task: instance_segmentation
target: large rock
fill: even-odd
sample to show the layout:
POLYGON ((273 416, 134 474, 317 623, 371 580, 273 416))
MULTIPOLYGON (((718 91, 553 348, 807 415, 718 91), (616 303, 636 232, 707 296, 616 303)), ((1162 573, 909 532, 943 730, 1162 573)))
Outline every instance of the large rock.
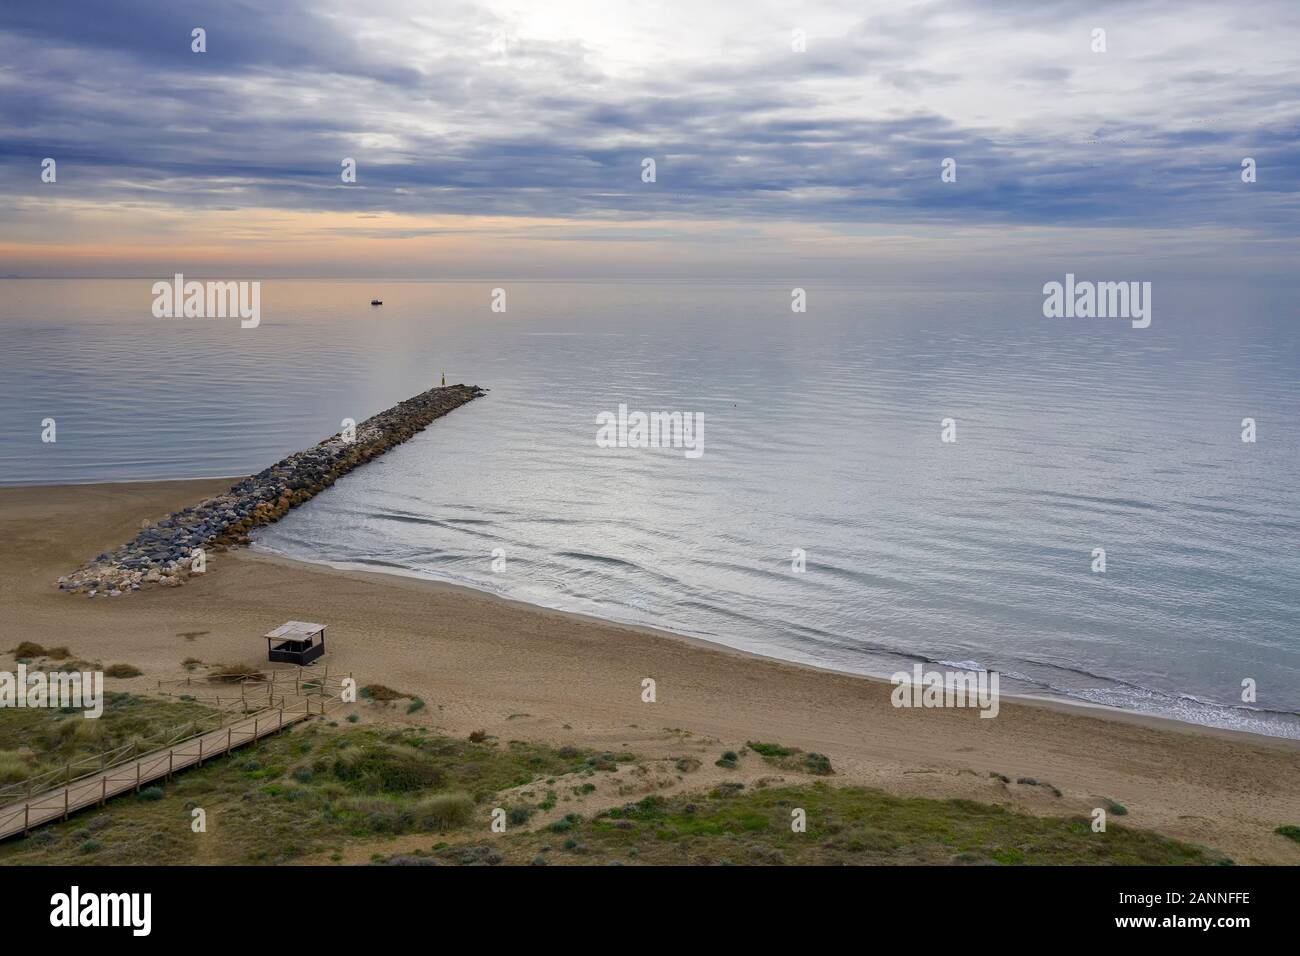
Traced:
POLYGON ((95 594, 108 587, 111 593, 130 593, 144 585, 181 586, 190 572, 190 557, 195 547, 220 550, 249 543, 248 532, 255 527, 273 522, 294 507, 314 496, 347 472, 413 436, 437 418, 485 393, 474 386, 456 385, 430 389, 358 424, 354 443, 345 443, 339 435, 331 436, 310 449, 298 452, 249 478, 242 479, 224 493, 163 518, 152 525, 145 520, 136 539, 113 552, 105 552, 78 570, 57 580, 60 589, 95 594))

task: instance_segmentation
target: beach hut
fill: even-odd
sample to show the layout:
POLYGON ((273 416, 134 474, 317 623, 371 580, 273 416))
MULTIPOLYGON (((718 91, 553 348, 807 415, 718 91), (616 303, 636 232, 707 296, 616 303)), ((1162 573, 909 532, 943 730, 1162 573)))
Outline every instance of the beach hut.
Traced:
POLYGON ((265 635, 268 642, 268 657, 270 662, 280 662, 307 665, 322 657, 325 652, 324 625, 315 623, 296 621, 289 621, 265 635))

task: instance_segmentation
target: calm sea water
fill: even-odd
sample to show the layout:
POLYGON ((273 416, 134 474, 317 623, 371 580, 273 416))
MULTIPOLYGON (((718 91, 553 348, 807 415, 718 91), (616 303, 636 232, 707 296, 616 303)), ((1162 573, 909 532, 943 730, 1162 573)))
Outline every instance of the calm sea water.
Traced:
POLYGON ((1242 287, 1157 283, 1152 328, 1134 331, 1125 321, 1043 319, 1038 285, 979 293, 842 286, 809 288, 809 313, 791 314, 789 285, 508 283, 508 312, 490 312, 491 283, 263 282, 261 327, 243 331, 234 320, 159 320, 150 315, 150 280, 0 281, 0 480, 9 485, 247 474, 439 381, 476 383, 492 391, 356 473, 259 535, 259 546, 302 558, 461 582, 540 604, 665 627, 775 657, 882 675, 919 660, 999 669, 1007 690, 1067 697, 1205 723, 1300 737, 1300 516, 1299 327, 1291 298, 1242 287), (596 415, 619 407, 704 413, 704 455, 596 447, 596 415), (57 420, 57 443, 41 443, 41 419, 57 420), (1257 419, 1258 442, 1241 442, 1241 420, 1257 419), (940 421, 956 419, 957 443, 940 442, 940 421), (1258 703, 1241 704, 1243 679, 1257 681, 1258 703), (1107 573, 1091 573, 1093 548, 1106 548, 1107 573), (793 549, 806 551, 806 572, 792 572, 793 549))

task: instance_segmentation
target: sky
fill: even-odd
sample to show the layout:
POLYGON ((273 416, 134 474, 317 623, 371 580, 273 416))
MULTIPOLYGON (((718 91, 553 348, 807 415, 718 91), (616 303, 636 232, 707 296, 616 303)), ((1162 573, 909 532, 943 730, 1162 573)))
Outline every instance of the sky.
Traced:
POLYGON ((7 0, 0 8, 0 275, 162 275, 456 278, 811 278, 875 281, 1121 270, 1133 276, 1234 274, 1282 281, 1295 271, 1300 179, 1300 3, 1289 0, 1250 3, 945 0, 941 2, 416 2, 412 0, 227 2, 7 0), (1257 182, 1241 181, 1244 157, 1255 160, 1257 182), (343 159, 356 160, 356 182, 341 181, 343 159), (192 51, 194 28, 206 31, 206 53, 192 51), (944 159, 956 160, 956 181, 941 181, 944 159), (42 182, 44 159, 55 159, 56 182, 42 182), (643 182, 644 159, 655 160, 655 182, 643 182))

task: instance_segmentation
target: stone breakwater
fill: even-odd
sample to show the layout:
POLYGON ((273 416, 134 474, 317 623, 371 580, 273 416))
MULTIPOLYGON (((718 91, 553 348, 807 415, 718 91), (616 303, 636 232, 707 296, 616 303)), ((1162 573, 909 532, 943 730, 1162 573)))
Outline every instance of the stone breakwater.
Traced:
POLYGON ((412 437, 437 418, 485 393, 475 386, 457 385, 432 388, 358 424, 351 442, 339 433, 304 451, 297 452, 257 474, 239 481, 224 493, 146 525, 136 539, 113 551, 105 552, 56 583, 64 591, 114 597, 152 586, 178 587, 203 568, 212 553, 248 543, 250 530, 276 521, 295 506, 304 503, 346 473, 412 437))

